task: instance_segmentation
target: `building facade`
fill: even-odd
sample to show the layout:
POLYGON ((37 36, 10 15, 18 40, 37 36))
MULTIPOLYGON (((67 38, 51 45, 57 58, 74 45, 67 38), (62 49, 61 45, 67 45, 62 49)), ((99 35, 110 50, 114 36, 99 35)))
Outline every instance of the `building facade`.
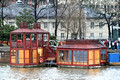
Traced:
MULTIPOLYGON (((83 29, 81 33, 79 32, 76 38, 75 36, 74 38, 73 31, 72 33, 71 28, 69 33, 68 35, 68 39, 82 39, 80 38, 85 39, 101 39, 103 40, 108 39, 108 29, 106 24, 103 24, 104 20, 105 22, 104 18, 93 17, 95 16, 90 14, 94 12, 85 11, 89 9, 83 9, 83 10, 85 13, 84 17, 82 19, 83 23, 80 25, 82 26, 84 30, 83 29), (80 37, 78 36, 82 35, 82 37, 80 37), (85 25, 82 25, 83 24, 85 25)), ((52 15, 48 17, 41 17, 37 22, 41 23, 41 28, 45 30, 50 32, 51 35, 55 35, 55 18, 53 16, 55 15, 52 15)), ((66 23, 63 22, 65 21, 60 21, 60 22, 58 26, 57 36, 57 40, 62 41, 67 39, 67 30, 66 25, 67 27, 66 23)), ((12 18, 5 18, 4 23, 7 24, 11 25, 12 26, 16 26, 17 28, 16 21, 16 16, 20 13, 12 12, 10 10, 6 11, 5 13, 8 14, 6 12, 15 14, 14 15, 12 18), (11 12, 7 12, 9 11, 11 12)), ((19 8, 21 7, 17 8, 18 9, 20 9, 19 12, 21 9, 22 12, 22 9, 19 8)), ((74 29, 77 30, 78 30, 78 28, 74 29)), ((78 20, 77 23, 75 24, 78 24, 78 20)), ((15 8, 10 8, 13 9, 14 9, 15 8)), ((13 11, 15 10, 11 10, 13 11)), ((16 2, 15 3, 16 5, 16 2)))

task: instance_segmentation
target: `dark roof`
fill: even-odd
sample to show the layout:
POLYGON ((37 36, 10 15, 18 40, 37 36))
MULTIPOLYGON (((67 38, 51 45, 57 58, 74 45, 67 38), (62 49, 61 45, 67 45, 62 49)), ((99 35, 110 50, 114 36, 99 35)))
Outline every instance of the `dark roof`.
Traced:
POLYGON ((103 14, 102 16, 100 13, 97 13, 99 12, 91 8, 85 7, 82 8, 82 9, 85 14, 87 18, 103 18, 103 14))
POLYGON ((4 6, 3 10, 4 15, 7 15, 7 18, 13 18, 20 15, 19 12, 21 12, 25 9, 30 10, 34 9, 28 5, 23 3, 23 2, 16 1, 16 3, 14 4, 9 5, 11 6, 5 7, 4 6))
MULTIPOLYGON (((16 18, 14 17, 21 15, 18 13, 23 11, 23 9, 27 9, 32 11, 33 12, 34 12, 33 9, 34 11, 34 8, 29 6, 30 5, 25 4, 22 2, 17 2, 14 4, 9 5, 11 6, 5 7, 3 11, 4 11, 4 15, 7 15, 6 19, 7 18, 16 18)), ((43 5, 38 8, 37 9, 37 15, 41 9, 40 15, 39 13, 38 18, 54 18, 55 16, 55 9, 54 9, 52 4, 48 4, 50 5, 43 5)), ((101 18, 99 17, 103 18, 102 17, 101 15, 97 13, 98 12, 94 10, 94 9, 86 7, 83 7, 82 9, 85 14, 86 14, 87 18, 99 18, 97 17, 101 18)), ((67 15, 68 14, 67 10, 65 14, 67 15)), ((58 8, 58 14, 60 10, 58 8)), ((60 15, 59 13, 58 16, 60 15)), ((35 13, 31 13, 33 14, 35 13)))
MULTIPOLYGON (((3 10, 4 15, 7 15, 7 18, 15 18, 15 17, 20 15, 19 12, 23 12, 24 9, 31 10, 33 15, 34 14, 34 8, 28 5, 23 3, 23 2, 17 3, 17 2, 15 4, 12 4, 9 6, 8 7, 4 7, 4 10, 3 10)), ((53 18, 55 16, 55 11, 54 8, 52 8, 52 5, 50 4, 49 5, 43 5, 43 6, 40 6, 40 8, 37 8, 37 15, 39 12, 40 11, 40 14, 38 15, 38 18, 41 18, 42 17, 42 18, 47 18, 48 16, 49 18, 53 18), (41 11, 40 10, 41 10, 41 11)), ((1 10, 0 11, 1 12, 1 10)))

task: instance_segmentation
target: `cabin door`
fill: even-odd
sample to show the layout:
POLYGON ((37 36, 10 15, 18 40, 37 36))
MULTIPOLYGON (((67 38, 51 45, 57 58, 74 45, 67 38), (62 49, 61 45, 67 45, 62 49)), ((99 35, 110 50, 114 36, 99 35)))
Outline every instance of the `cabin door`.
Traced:
POLYGON ((89 65, 95 65, 93 64, 97 65, 95 64, 100 64, 100 50, 89 50, 89 65))

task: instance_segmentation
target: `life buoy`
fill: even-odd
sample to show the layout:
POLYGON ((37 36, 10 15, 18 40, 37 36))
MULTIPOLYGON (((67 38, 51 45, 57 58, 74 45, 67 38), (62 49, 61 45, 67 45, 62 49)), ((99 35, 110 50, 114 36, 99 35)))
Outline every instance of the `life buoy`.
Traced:
POLYGON ((44 59, 42 58, 40 58, 40 63, 43 63, 44 61, 44 59))

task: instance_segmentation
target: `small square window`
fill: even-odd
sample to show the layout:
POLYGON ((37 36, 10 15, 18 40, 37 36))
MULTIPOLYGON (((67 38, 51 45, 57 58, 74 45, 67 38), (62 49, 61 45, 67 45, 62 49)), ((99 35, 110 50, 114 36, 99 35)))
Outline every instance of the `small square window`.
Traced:
POLYGON ((94 39, 94 33, 91 33, 90 36, 91 39, 94 39))
POLYGON ((99 22, 99 28, 102 28, 103 26, 103 22, 99 22))
POLYGON ((64 33, 61 33, 61 38, 64 38, 64 33))
POLYGON ((99 38, 102 38, 103 33, 99 33, 99 38))
POLYGON ((91 22, 91 28, 94 28, 94 22, 91 22))
POLYGON ((52 27, 55 28, 55 22, 52 22, 52 27))
POLYGON ((65 23, 63 21, 61 24, 61 28, 65 28, 65 23))
POLYGON ((48 28, 49 24, 48 22, 44 22, 44 28, 48 28))

